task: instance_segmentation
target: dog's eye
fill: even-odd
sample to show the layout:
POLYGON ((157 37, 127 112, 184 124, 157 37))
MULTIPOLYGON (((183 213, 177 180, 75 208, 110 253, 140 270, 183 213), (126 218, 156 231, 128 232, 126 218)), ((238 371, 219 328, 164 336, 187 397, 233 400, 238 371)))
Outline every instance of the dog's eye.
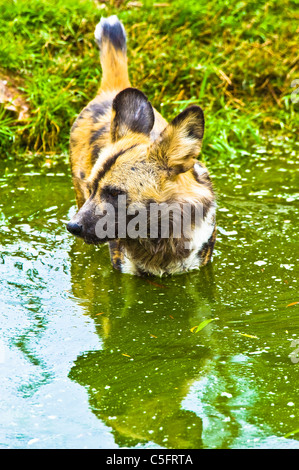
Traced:
POLYGON ((107 186, 103 188, 102 192, 102 196, 108 198, 112 198, 114 199, 118 197, 119 195, 124 194, 124 190, 123 192, 121 189, 111 186, 107 186))
POLYGON ((108 195, 114 198, 118 197, 122 192, 120 190, 116 189, 110 189, 108 193, 108 195))

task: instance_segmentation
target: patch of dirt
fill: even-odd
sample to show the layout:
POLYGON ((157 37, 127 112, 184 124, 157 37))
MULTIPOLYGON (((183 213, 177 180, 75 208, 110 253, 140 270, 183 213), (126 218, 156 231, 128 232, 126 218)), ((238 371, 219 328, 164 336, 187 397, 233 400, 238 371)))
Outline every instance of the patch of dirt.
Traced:
POLYGON ((29 117, 29 106, 25 98, 24 94, 19 88, 21 85, 21 80, 17 78, 13 78, 6 74, 0 71, 0 103, 8 110, 15 114, 17 121, 26 121, 29 117))

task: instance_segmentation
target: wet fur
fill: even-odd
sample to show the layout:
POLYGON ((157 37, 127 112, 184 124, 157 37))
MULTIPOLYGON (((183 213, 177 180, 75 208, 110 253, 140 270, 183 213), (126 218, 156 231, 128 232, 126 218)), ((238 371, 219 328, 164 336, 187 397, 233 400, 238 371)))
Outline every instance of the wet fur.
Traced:
POLYGON ((216 237, 215 214, 215 197, 207 169, 196 160, 201 147, 204 131, 204 118, 202 110, 197 106, 191 106, 177 116, 170 124, 154 109, 141 91, 131 87, 128 75, 125 31, 118 19, 114 16, 106 19, 104 17, 96 27, 95 36, 100 49, 100 56, 103 73, 101 84, 98 94, 82 111, 72 126, 70 140, 70 163, 77 204, 79 210, 71 222, 84 227, 80 235, 87 243, 96 243, 108 241, 112 265, 120 271, 135 274, 171 274, 197 268, 208 263, 211 258, 216 237), (97 220, 94 215, 95 207, 109 201, 109 191, 125 192, 130 202, 147 205, 151 200, 156 202, 203 203, 204 219, 200 227, 195 227, 191 239, 191 249, 185 249, 185 238, 153 239, 134 239, 124 238, 112 240, 97 240, 93 232, 97 220))

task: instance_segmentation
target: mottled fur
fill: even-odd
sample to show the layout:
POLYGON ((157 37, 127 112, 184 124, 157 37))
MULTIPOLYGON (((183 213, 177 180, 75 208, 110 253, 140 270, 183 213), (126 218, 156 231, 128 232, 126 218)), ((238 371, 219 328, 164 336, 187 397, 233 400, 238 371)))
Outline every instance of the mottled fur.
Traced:
POLYGON ((83 238, 87 243, 109 242, 110 253, 113 266, 121 271, 136 274, 146 273, 158 275, 175 273, 197 268, 211 259, 216 236, 215 219, 215 198, 208 172, 196 159, 201 147, 204 131, 204 117, 200 106, 190 106, 182 112, 169 124, 152 106, 144 94, 130 85, 128 75, 125 31, 118 18, 114 16, 106 19, 102 18, 95 31, 95 37, 100 49, 100 58, 103 72, 101 84, 98 94, 82 111, 72 126, 70 140, 70 158, 73 181, 79 211, 68 224, 68 231, 83 238), (99 239, 95 234, 95 226, 100 217, 96 212, 97 207, 105 208, 105 204, 110 203, 118 210, 116 197, 121 194, 126 194, 128 204, 149 206, 150 202, 163 203, 188 203, 196 205, 200 202, 203 206, 203 220, 200 226, 192 226, 193 230, 189 237, 174 238, 170 232, 170 238, 111 238, 99 239), (190 247, 186 248, 186 241, 190 241, 190 247))

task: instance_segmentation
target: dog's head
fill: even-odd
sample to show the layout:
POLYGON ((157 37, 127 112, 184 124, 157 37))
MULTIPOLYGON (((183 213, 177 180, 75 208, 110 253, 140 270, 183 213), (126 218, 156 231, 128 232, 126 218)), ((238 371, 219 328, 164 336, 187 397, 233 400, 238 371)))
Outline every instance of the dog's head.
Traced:
POLYGON ((152 106, 143 93, 131 87, 120 92, 113 101, 110 137, 111 142, 101 152, 86 183, 87 200, 66 227, 71 233, 82 238, 88 243, 100 243, 117 238, 125 238, 135 209, 148 207, 149 203, 178 202, 194 197, 196 190, 184 176, 187 171, 193 168, 202 143, 204 131, 204 117, 201 108, 197 106, 190 106, 178 115, 162 132, 153 143, 151 136, 155 120, 155 113, 152 106))

